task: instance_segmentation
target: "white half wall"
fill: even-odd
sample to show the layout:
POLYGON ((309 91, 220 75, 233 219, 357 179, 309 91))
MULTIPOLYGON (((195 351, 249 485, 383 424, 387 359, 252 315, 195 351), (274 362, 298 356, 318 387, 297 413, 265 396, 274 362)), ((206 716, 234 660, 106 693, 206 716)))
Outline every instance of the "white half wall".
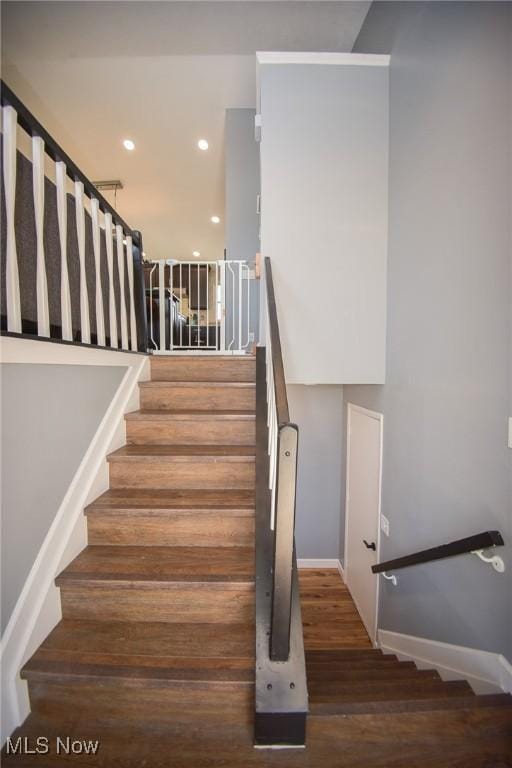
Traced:
MULTIPOLYGON (((59 459, 61 446, 55 443, 55 433, 67 434, 65 426, 58 423, 58 399, 62 404, 62 414, 65 421, 69 418, 68 402, 80 409, 81 403, 72 401, 78 390, 65 391, 66 382, 76 381, 76 366, 120 368, 121 372, 107 399, 103 397, 96 412, 97 420, 91 433, 79 449, 78 464, 70 474, 60 496, 49 509, 48 525, 32 557, 28 572, 1 639, 0 652, 2 672, 2 744, 17 726, 21 724, 30 711, 27 686, 19 675, 19 670, 61 618, 60 592, 54 583, 55 576, 87 545, 87 530, 83 507, 108 488, 108 469, 106 455, 125 443, 124 413, 138 407, 138 381, 149 377, 149 364, 147 356, 99 349, 5 337, 1 341, 1 365, 16 367, 19 380, 25 381, 21 391, 28 391, 30 382, 44 380, 47 386, 59 387, 58 392, 46 391, 52 403, 57 399, 57 406, 51 411, 55 418, 54 429, 48 427, 47 413, 33 426, 41 431, 33 434, 40 446, 39 462, 46 463, 47 481, 41 487, 41 506, 44 502, 53 474, 63 472, 65 462, 59 459), (56 372, 53 378, 47 373, 52 366, 56 372), (74 376, 66 375, 73 368, 74 376)), ((21 506, 22 517, 39 514, 36 505, 21 506)), ((25 467, 27 482, 36 483, 42 474, 31 474, 29 468, 25 467)), ((93 389, 95 379, 84 369, 83 378, 93 389)), ((89 403, 82 403, 82 409, 90 408, 96 396, 90 391, 89 403)), ((7 543, 13 547, 15 541, 22 541, 16 532, 7 543)), ((3 408, 13 407, 4 400, 3 408)), ((84 419, 77 419, 77 424, 82 426, 84 419)), ((20 430, 26 432, 21 419, 20 430)), ((1 467, 5 471, 5 455, 1 467)))
POLYGON ((261 250, 271 258, 287 382, 297 384, 384 383, 385 369, 387 229, 388 213, 388 57, 350 54, 295 54, 258 53, 259 110, 261 117, 261 250))

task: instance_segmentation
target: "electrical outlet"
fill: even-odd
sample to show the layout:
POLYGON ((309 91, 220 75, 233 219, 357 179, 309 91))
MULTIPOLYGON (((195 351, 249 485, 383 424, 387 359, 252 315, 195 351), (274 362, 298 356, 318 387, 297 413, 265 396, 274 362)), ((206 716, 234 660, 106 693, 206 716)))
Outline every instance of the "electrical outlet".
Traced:
POLYGON ((380 526, 383 533, 387 536, 389 536, 389 520, 382 513, 380 516, 380 526))

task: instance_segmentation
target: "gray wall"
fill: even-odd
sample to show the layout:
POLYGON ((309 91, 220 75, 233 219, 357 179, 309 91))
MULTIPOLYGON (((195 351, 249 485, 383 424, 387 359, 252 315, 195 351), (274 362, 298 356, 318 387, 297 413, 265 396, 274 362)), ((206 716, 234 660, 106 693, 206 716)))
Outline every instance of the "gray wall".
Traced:
POLYGON ((343 390, 342 386, 328 385, 309 386, 303 385, 289 385, 287 389, 291 420, 299 425, 298 471, 296 513, 296 538, 297 554, 299 558, 339 558, 338 548, 341 498, 341 467, 343 390))
POLYGON ((2 524, 1 549, 2 603, 1 624, 3 632, 34 561, 71 481, 126 371, 123 367, 3 364, 1 368, 2 398, 2 524))
MULTIPOLYGON (((255 109, 226 109, 225 126, 225 231, 227 259, 245 260, 254 266, 256 254, 259 250, 259 216, 257 212, 257 196, 260 191, 259 145, 255 141, 254 117, 256 113, 255 109)), ((251 281, 251 294, 250 331, 255 334, 255 341, 258 341, 259 309, 259 284, 255 281, 251 281)), ((231 316, 227 305, 226 317, 227 337, 231 335, 231 316)), ((228 276, 227 304, 231 299, 228 276)), ((246 328, 245 316, 243 322, 246 328)), ((243 329, 244 341, 246 337, 243 329)))
POLYGON ((510 555, 512 451, 507 448, 507 419, 511 402, 511 100, 511 6, 499 3, 405 3, 401 11, 389 3, 374 3, 354 50, 368 52, 390 50, 390 207, 387 354, 386 385, 344 388, 344 399, 384 413, 383 513, 390 519, 391 538, 383 537, 382 558, 391 557, 489 529, 501 529, 508 546, 499 550, 508 565, 502 576, 470 555, 400 571, 398 589, 382 581, 380 624, 382 628, 506 654, 512 661, 512 560, 510 555), (388 12, 393 24, 383 23, 388 12))

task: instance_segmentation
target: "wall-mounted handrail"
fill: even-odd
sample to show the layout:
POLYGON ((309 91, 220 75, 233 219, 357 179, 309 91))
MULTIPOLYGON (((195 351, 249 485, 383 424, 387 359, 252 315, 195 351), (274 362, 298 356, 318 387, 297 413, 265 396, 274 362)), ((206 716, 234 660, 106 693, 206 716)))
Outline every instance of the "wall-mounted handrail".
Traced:
POLYGON ((480 550, 505 545, 500 531, 485 531, 478 534, 414 553, 373 565, 371 569, 373 573, 380 573, 392 571, 412 566, 431 562, 463 554, 474 553, 480 550))

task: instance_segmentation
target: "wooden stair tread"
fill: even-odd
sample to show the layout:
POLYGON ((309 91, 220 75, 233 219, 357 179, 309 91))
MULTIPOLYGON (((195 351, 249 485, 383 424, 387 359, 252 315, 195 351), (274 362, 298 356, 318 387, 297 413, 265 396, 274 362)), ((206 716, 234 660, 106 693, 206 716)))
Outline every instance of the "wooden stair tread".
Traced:
POLYGON ((36 655, 27 663, 21 673, 22 678, 36 681, 57 680, 75 681, 84 680, 91 683, 96 679, 114 681, 135 681, 157 683, 231 683, 254 684, 254 667, 246 665, 239 668, 219 665, 211 666, 181 667, 165 664, 140 664, 138 659, 130 659, 126 665, 119 664, 117 659, 109 657, 99 659, 87 658, 80 660, 61 658, 53 660, 36 655))
POLYGON ((148 663, 159 663, 163 659, 168 665, 188 666, 220 661, 224 663, 236 660, 237 664, 252 662, 254 658, 254 624, 250 622, 225 624, 219 623, 212 628, 211 623, 185 623, 102 621, 62 619, 43 642, 35 655, 41 653, 50 658, 55 658, 58 653, 72 653, 77 655, 108 654, 123 659, 136 657, 148 659, 148 663))
POLYGON ((135 411, 125 414, 125 420, 130 421, 199 421, 197 422, 216 420, 220 421, 239 420, 255 421, 255 411, 217 410, 212 411, 190 410, 150 410, 148 409, 135 411))
POLYGON ((324 661, 345 660, 352 661, 358 658, 363 659, 371 658, 372 659, 386 659, 390 658, 397 659, 396 655, 392 654, 385 654, 380 650, 369 647, 367 648, 354 648, 332 649, 306 649, 305 654, 306 662, 323 660, 324 661))
POLYGON ((320 716, 333 716, 337 715, 385 713, 390 714, 394 713, 405 714, 411 712, 446 711, 462 709, 504 708, 510 708, 512 717, 512 696, 508 694, 462 695, 441 698, 434 696, 430 698, 384 699, 373 701, 355 702, 310 702, 310 713, 311 717, 320 716))
POLYGON ((13 736, 28 736, 32 745, 40 734, 49 737, 53 745, 57 736, 100 741, 100 747, 97 760, 93 756, 67 757, 55 754, 55 750, 44 756, 2 755, 2 765, 19 767, 43 765, 47 768, 55 768, 72 762, 92 766, 133 768, 146 765, 179 768, 195 768, 207 766, 211 768, 275 768, 339 768, 343 765, 352 768, 389 768, 393 766, 411 768, 507 768, 510 764, 510 743, 507 739, 507 707, 489 703, 483 706, 440 712, 432 711, 432 716, 427 721, 428 713, 414 712, 414 706, 408 717, 399 718, 379 712, 379 717, 330 718, 314 715, 308 719, 308 747, 304 750, 256 750, 252 744, 252 727, 250 721, 205 722, 198 728, 182 721, 163 727, 146 722, 117 724, 98 719, 78 720, 71 712, 57 723, 45 713, 33 712, 13 736), (479 732, 480 724, 484 729, 482 737, 479 732))
POLYGON ((403 667, 399 665, 383 665, 378 668, 370 667, 323 670, 307 671, 308 689, 312 695, 315 690, 330 690, 341 684, 352 681, 371 682, 382 680, 398 681, 404 679, 421 680, 440 679, 439 673, 434 670, 419 670, 415 667, 403 667))
POLYGON ((255 447, 239 445, 235 446, 229 445, 125 445, 107 456, 107 462, 126 462, 130 461, 141 462, 185 462, 189 461, 214 462, 220 459, 225 462, 242 463, 255 462, 255 447))
POLYGON ((114 515, 122 513, 138 514, 181 514, 189 512, 208 514, 216 514, 244 516, 254 516, 254 509, 255 505, 254 492, 250 490, 175 490, 157 489, 153 490, 137 489, 110 489, 104 493, 88 505, 85 510, 85 515, 104 514, 110 514, 114 515))
POLYGON ((319 702, 334 702, 371 701, 417 698, 442 698, 459 695, 474 695, 468 683, 464 681, 453 681, 445 682, 439 679, 421 679, 416 679, 364 681, 342 683, 332 686, 326 686, 325 690, 316 689, 310 692, 310 703, 319 702))
POLYGON ((255 389, 255 383, 242 381, 218 381, 214 380, 210 381, 206 380, 196 381, 185 380, 181 381, 177 380, 149 380, 151 381, 139 382, 139 387, 144 389, 173 388, 207 388, 211 387, 215 388, 250 389, 255 389))
POLYGON ((86 582, 130 585, 146 583, 151 586, 185 582, 194 583, 215 583, 252 584, 254 580, 254 553, 252 547, 175 547, 99 546, 87 546, 59 575, 55 581, 58 586, 74 583, 86 582))

